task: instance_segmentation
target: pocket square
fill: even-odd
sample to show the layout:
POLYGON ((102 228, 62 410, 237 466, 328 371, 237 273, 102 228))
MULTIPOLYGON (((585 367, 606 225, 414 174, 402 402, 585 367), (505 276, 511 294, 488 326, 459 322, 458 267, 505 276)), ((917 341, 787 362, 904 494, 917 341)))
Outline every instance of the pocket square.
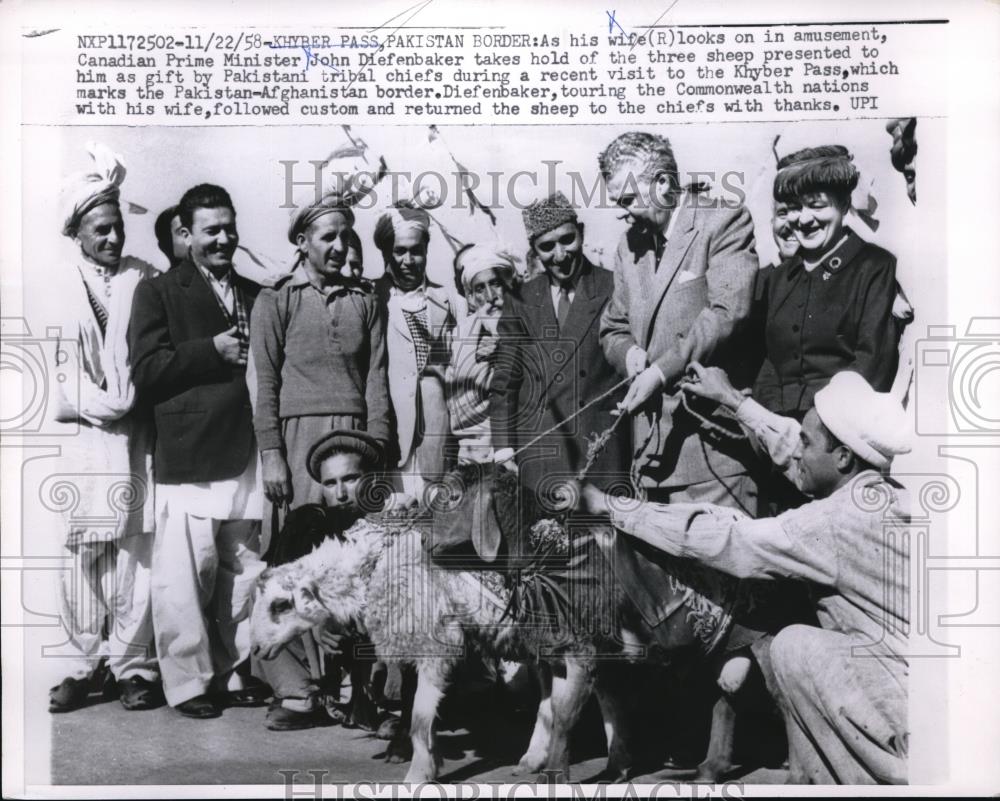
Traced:
POLYGON ((677 282, 681 284, 685 283, 700 277, 700 276, 693 272, 689 270, 682 270, 677 276, 677 282))

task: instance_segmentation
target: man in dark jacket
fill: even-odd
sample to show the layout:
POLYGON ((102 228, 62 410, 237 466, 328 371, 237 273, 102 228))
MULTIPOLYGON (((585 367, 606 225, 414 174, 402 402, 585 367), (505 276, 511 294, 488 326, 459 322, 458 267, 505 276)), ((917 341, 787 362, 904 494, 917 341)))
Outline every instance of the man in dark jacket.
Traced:
MULTIPOLYGON (((560 488, 585 465, 589 439, 610 427, 616 421, 611 412, 625 392, 614 393, 572 419, 568 418, 613 387, 620 379, 604 356, 597 333, 601 315, 613 292, 613 274, 593 264, 582 254, 584 230, 567 198, 559 192, 525 209, 523 216, 530 246, 546 270, 510 296, 498 325, 499 341, 491 390, 491 420, 496 461, 511 466, 513 453, 536 436, 560 423, 559 428, 517 457, 516 465, 523 484, 540 495, 542 500, 557 499, 560 488)), ((622 424, 588 473, 588 480, 605 489, 624 486, 628 476, 628 427, 622 424)))
POLYGON ((129 333, 133 379, 142 402, 151 405, 155 424, 156 525, 152 585, 156 646, 168 702, 186 716, 200 718, 219 716, 221 705, 255 705, 261 701, 259 688, 245 688, 237 669, 249 656, 249 588, 261 564, 258 557, 262 495, 246 375, 250 311, 260 287, 235 273, 231 263, 237 244, 236 215, 229 194, 222 188, 204 183, 187 191, 177 206, 189 252, 187 258, 167 273, 139 285, 134 297, 129 333))

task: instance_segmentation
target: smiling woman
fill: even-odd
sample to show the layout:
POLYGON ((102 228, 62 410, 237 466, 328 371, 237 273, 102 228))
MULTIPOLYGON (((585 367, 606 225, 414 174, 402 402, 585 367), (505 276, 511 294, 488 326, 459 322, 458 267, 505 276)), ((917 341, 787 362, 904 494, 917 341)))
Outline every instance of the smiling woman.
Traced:
POLYGON ((780 160, 774 184, 775 230, 779 229, 790 254, 777 268, 767 273, 760 296, 764 305, 766 356, 754 394, 768 409, 800 419, 812 404, 813 397, 838 371, 849 370, 862 374, 878 392, 890 390, 897 368, 899 332, 891 311, 898 291, 895 256, 861 239, 844 221, 851 208, 851 194, 858 184, 858 172, 846 147, 826 146, 800 150, 780 160))

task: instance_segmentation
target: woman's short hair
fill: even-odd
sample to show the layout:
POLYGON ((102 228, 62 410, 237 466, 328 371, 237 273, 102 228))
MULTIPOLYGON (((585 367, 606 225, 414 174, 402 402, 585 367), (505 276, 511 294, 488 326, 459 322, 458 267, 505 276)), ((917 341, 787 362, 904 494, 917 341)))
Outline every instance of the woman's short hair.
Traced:
POLYGON ((799 150, 779 160, 773 188, 774 200, 780 202, 795 202, 804 196, 825 191, 841 208, 849 208, 852 193, 857 186, 859 177, 858 171, 847 148, 839 145, 829 145, 799 150))

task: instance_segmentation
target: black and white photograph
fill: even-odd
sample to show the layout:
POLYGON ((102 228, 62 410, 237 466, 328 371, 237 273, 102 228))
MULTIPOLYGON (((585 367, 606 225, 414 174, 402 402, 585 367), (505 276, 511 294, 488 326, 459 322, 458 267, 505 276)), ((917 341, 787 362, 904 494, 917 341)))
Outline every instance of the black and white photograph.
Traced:
POLYGON ((209 797, 741 797, 765 794, 995 795, 1000 607, 997 477, 1000 315, 997 311, 997 7, 986 2, 809 4, 696 2, 461 4, 451 0, 354 5, 172 4, 144 10, 105 0, 87 10, 64 2, 6 4, 5 105, 2 398, 4 796, 20 798, 209 797))

